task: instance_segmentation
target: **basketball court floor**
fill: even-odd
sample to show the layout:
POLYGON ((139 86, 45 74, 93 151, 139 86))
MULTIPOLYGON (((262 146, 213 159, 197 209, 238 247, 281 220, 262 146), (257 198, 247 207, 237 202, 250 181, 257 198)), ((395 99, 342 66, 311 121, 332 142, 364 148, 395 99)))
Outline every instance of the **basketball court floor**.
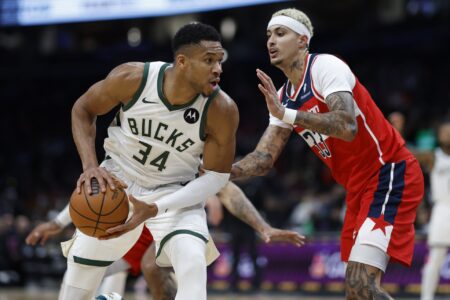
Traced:
MULTIPOLYGON (((312 296, 308 296, 297 294, 292 295, 280 294, 276 294, 258 293, 246 295, 240 294, 218 294, 210 293, 208 296, 208 300, 292 300, 296 299, 309 300, 340 300, 345 298, 341 297, 330 297, 312 296)), ((4 289, 0 288, 0 300, 57 300, 57 291, 53 290, 30 290, 8 289, 4 289)), ((146 294, 138 295, 130 293, 127 293, 124 298, 126 300, 151 300, 152 298, 146 294)), ((400 298, 404 300, 411 300, 416 298, 400 298)))

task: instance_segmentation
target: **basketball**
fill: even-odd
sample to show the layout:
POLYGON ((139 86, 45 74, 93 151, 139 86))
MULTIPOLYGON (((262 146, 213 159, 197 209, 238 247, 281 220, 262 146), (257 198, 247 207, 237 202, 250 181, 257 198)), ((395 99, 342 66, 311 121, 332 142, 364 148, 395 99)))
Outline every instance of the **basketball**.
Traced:
POLYGON ((107 229, 125 223, 128 216, 129 210, 129 205, 127 196, 123 188, 116 186, 115 192, 107 185, 106 193, 102 193, 97 179, 93 178, 91 182, 92 192, 91 196, 85 191, 84 182, 81 186, 81 193, 79 194, 75 191, 71 194, 69 210, 72 221, 76 228, 85 234, 94 237, 99 237, 105 235, 107 229))

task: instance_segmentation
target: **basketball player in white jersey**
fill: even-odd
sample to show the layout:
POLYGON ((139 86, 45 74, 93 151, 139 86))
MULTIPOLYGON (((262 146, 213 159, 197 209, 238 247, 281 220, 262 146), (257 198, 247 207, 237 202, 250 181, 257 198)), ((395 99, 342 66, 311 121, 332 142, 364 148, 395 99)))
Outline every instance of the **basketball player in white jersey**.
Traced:
MULTIPOLYGON (((293 231, 277 229, 269 225, 262 217, 240 188, 230 181, 216 196, 210 197, 207 202, 211 204, 218 200, 220 205, 225 206, 229 212, 237 218, 251 226, 261 237, 265 243, 285 242, 298 246, 304 245, 304 237, 293 231)), ((176 292, 176 285, 171 277, 172 271, 167 268, 158 268, 155 264, 155 260, 154 245, 152 244, 143 254, 144 248, 134 252, 138 257, 142 257, 141 265, 141 269, 154 300, 166 300, 171 299, 176 292)), ((64 228, 72 222, 69 212, 68 204, 52 221, 45 222, 37 226, 30 232, 26 238, 26 243, 33 246, 37 244, 44 245, 48 239, 60 234, 64 228)), ((125 286, 128 270, 132 267, 126 258, 121 258, 108 267, 99 291, 104 292, 115 292, 123 296, 125 291, 125 286)), ((208 210, 208 216, 213 212, 208 210)))
POLYGON ((421 300, 432 300, 438 284, 440 275, 440 271, 450 246, 450 144, 450 122, 449 120, 439 125, 438 134, 439 147, 431 154, 421 153, 417 154, 418 159, 428 166, 431 171, 430 175, 431 185, 431 196, 434 203, 428 230, 428 235, 429 257, 422 274, 421 300))
POLYGON ((72 109, 72 127, 73 135, 82 163, 83 171, 77 183, 77 189, 80 193, 82 182, 87 193, 92 193, 91 180, 97 178, 102 191, 106 191, 106 183, 115 188, 114 176, 125 186, 133 207, 133 214, 126 224, 113 228, 103 240, 89 237, 77 231, 73 244, 67 248, 68 266, 60 293, 59 300, 86 300, 91 299, 102 278, 107 266, 124 255, 137 240, 145 223, 152 233, 156 244, 158 266, 173 266, 178 284, 177 300, 206 300, 206 266, 217 257, 217 250, 211 245, 203 202, 210 196, 214 195, 227 183, 235 150, 235 135, 239 119, 237 107, 231 98, 218 87, 222 70, 221 64, 224 54, 220 36, 213 27, 198 22, 182 26, 173 39, 174 62, 128 63, 118 66, 103 80, 90 87, 88 91, 77 100, 72 109), (115 126, 110 126, 104 145, 107 159, 99 166, 95 149, 96 117, 110 111, 120 104, 115 126), (201 160, 206 173, 199 177, 198 170, 201 160))

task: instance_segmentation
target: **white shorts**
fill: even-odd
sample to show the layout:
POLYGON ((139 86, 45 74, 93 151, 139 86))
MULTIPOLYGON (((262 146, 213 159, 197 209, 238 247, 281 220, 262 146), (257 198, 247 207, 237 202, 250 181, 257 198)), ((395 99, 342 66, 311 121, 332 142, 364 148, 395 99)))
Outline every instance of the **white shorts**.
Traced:
POLYGON ((431 218, 430 223, 428 229, 428 245, 433 246, 450 246, 450 221, 449 223, 450 215, 450 206, 446 203, 441 203, 437 202, 434 206, 432 210, 431 218))
MULTIPOLYGON (((133 246, 138 239, 142 231, 142 224, 133 230, 117 238, 106 240, 99 240, 77 231, 72 244, 68 250, 68 260, 78 263, 96 266, 107 266, 119 259, 133 246)), ((210 238, 207 226, 206 215, 204 204, 199 204, 194 206, 181 209, 176 211, 172 211, 147 220, 145 224, 149 229, 153 236, 156 246, 156 251, 158 251, 162 241, 166 236, 166 240, 175 234, 181 233, 185 233, 193 235, 207 242, 210 238)), ((159 188, 148 189, 140 186, 128 179, 121 169, 115 165, 112 158, 103 162, 102 165, 115 176, 124 181, 129 186, 126 190, 127 194, 132 195, 137 199, 148 203, 152 203, 158 199, 166 195, 175 192, 184 186, 177 184, 171 184, 163 186, 159 188)), ((167 260, 161 264, 168 265, 167 260)))

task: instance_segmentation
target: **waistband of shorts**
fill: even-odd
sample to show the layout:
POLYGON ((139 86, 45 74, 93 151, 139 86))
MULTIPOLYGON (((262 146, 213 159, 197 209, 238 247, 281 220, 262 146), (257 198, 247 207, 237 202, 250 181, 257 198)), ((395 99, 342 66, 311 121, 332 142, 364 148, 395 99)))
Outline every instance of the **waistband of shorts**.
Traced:
POLYGON ((150 190, 155 190, 171 186, 184 186, 188 184, 191 180, 183 181, 178 181, 161 184, 149 185, 149 183, 138 178, 132 175, 121 169, 121 170, 127 179, 138 185, 143 188, 150 190))

